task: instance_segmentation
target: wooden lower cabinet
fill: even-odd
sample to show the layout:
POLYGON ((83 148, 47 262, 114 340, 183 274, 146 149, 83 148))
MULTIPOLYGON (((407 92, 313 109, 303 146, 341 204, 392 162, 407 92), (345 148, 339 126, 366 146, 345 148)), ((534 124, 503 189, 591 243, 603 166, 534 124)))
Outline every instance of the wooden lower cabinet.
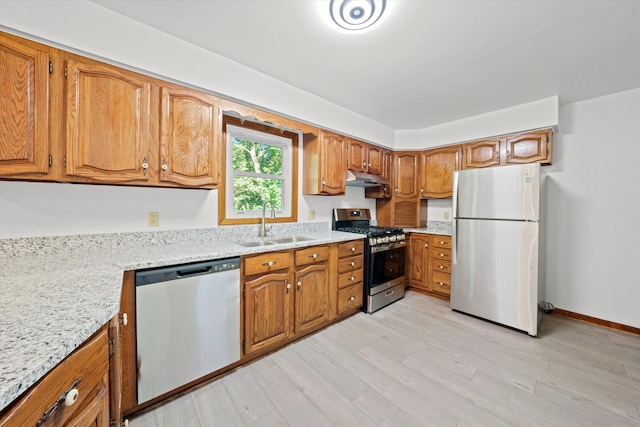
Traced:
POLYGON ((311 250, 304 250, 296 251, 296 260, 300 259, 304 264, 296 262, 295 281, 296 285, 295 292, 295 333, 300 334, 311 330, 327 321, 328 313, 329 267, 328 269, 329 246, 311 248, 311 250), (303 255, 299 255, 302 251, 303 255))
POLYGON ((451 237, 447 236, 412 233, 409 237, 409 255, 406 262, 407 264, 406 268, 409 273, 409 285, 413 289, 441 297, 448 298, 450 294, 451 285, 450 280, 451 258, 451 237))
POLYGON ((409 238, 409 256, 406 257, 407 262, 410 266, 405 270, 409 272, 409 285, 414 288, 421 290, 430 291, 429 265, 429 235, 423 234, 412 233, 409 238))
POLYGON ((97 426, 108 426, 110 422, 109 411, 109 349, 107 327, 105 326, 52 370, 19 399, 6 409, 0 418, 0 427, 49 426, 74 426, 78 427, 97 426), (72 403, 68 406, 57 400, 66 395, 72 403), (75 402, 70 398, 77 393, 75 402), (51 413, 47 418, 46 413, 51 413))
POLYGON ((288 339, 292 333, 291 318, 293 304, 291 278, 290 270, 286 269, 274 273, 270 273, 246 279, 243 286, 244 304, 244 327, 245 331, 243 344, 245 355, 288 339))

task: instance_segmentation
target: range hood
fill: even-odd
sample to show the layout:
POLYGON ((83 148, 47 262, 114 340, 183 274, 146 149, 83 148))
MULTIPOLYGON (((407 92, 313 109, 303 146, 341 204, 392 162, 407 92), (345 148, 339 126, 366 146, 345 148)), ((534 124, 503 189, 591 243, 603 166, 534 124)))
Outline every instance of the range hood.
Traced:
POLYGON ((346 185, 350 186, 367 187, 371 187, 389 184, 389 181, 385 178, 383 176, 347 170, 346 175, 346 185))

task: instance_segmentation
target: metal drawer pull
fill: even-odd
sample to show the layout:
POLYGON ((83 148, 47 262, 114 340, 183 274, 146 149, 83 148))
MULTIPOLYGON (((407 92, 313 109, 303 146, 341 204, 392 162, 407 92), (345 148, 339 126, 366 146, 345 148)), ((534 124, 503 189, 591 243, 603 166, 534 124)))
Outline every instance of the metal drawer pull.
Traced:
POLYGON ((352 276, 348 279, 353 282, 354 280, 355 282, 355 276, 352 276))
POLYGON ((386 297, 390 296, 394 294, 394 291, 390 291, 385 293, 385 297, 386 297))
POLYGON ((446 242, 442 241, 438 242, 442 245, 446 244, 446 242))
POLYGON ((308 256, 311 258, 315 259, 319 256, 317 255, 319 254, 315 253, 308 256))
POLYGON ((354 248, 353 246, 350 250, 352 251, 350 252, 355 252, 356 250, 355 246, 354 248))
POLYGON ((303 282, 299 281, 297 283, 297 289, 300 289, 301 285, 303 284, 301 283, 303 282))
POLYGON ((349 265, 353 267, 354 265, 355 267, 355 262, 352 261, 349 265))
POLYGON ((446 283, 442 282, 435 282, 440 286, 446 286, 446 283))
POLYGON ((347 299, 350 301, 354 301, 355 300, 355 296, 351 296, 351 297, 347 299))
POLYGON ((274 261, 269 261, 264 263, 261 265, 270 267, 276 264, 278 262, 274 261))
POLYGON ((39 426, 45 423, 53 414, 57 410, 60 405, 64 403, 65 406, 70 406, 74 404, 77 400, 79 393, 77 389, 78 384, 83 380, 79 378, 74 381, 74 382, 58 399, 49 409, 47 409, 37 423, 36 426, 39 426))
POLYGON ((428 248, 430 246, 427 244, 425 244, 425 248, 428 248))
POLYGON ((441 265, 440 264, 439 269, 443 270, 441 269, 444 269, 444 267, 445 266, 441 265))
POLYGON ((441 253, 438 255, 441 257, 445 257, 445 254, 441 253))

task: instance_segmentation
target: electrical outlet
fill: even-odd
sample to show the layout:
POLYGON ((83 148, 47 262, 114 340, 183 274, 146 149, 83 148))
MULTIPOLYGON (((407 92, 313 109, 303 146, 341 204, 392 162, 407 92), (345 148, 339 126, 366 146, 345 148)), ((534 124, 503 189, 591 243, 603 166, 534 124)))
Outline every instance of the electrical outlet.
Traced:
POLYGON ((448 211, 445 211, 443 215, 444 219, 445 220, 449 220, 450 215, 448 211))
POLYGON ((314 220, 315 218, 315 210, 309 210, 308 212, 307 219, 310 220, 314 220))
POLYGON ((150 212, 152 211, 148 212, 148 226, 151 227, 158 227, 159 225, 159 212, 150 212))

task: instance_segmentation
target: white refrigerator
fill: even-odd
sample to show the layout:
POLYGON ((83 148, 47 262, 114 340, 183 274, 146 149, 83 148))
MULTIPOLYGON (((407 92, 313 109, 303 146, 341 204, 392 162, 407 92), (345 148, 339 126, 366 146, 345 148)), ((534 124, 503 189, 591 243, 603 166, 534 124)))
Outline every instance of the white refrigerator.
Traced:
POLYGON ((541 179, 539 163, 459 171, 454 172, 452 242, 451 309, 469 314, 526 332, 535 337, 543 314, 538 303, 544 299, 543 266, 544 255, 541 240, 541 179))

